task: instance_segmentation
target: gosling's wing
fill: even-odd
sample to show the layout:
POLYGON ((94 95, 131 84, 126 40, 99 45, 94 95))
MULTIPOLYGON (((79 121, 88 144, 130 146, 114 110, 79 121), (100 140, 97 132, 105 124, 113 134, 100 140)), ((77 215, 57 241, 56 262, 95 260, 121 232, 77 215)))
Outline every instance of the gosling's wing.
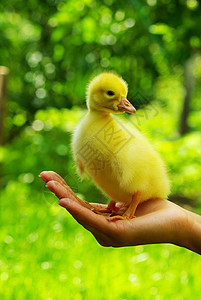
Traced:
POLYGON ((77 170, 81 178, 83 178, 85 174, 85 168, 82 162, 78 157, 76 160, 77 170))

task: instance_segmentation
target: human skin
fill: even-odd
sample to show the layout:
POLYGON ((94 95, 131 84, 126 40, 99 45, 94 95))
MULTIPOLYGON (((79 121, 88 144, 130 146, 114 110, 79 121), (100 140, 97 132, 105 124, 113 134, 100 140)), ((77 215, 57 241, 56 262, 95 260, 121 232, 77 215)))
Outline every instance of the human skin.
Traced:
MULTIPOLYGON (((109 221, 105 216, 94 213, 93 209, 105 208, 107 205, 101 204, 84 202, 77 197, 61 176, 54 172, 50 171, 44 171, 38 176, 46 183, 46 187, 56 195, 59 199, 58 204, 63 207, 73 216, 76 221, 93 234, 96 239, 102 246, 108 247, 110 246, 117 247, 143 245, 147 244, 170 243, 186 248, 199 254, 201 254, 201 216, 191 212, 167 200, 156 199, 154 200, 149 200, 138 205, 135 215, 136 217, 132 219, 109 221)), ((119 212, 123 211, 125 207, 119 206, 119 212)))

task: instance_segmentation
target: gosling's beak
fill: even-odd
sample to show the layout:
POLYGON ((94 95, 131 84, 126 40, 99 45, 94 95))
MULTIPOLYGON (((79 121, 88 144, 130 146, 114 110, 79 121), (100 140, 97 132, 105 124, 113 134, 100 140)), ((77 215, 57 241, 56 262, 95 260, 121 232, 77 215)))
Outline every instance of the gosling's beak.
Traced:
POLYGON ((118 106, 118 111, 123 112, 135 113, 136 111, 136 110, 130 102, 124 97, 122 97, 121 100, 120 104, 118 106))

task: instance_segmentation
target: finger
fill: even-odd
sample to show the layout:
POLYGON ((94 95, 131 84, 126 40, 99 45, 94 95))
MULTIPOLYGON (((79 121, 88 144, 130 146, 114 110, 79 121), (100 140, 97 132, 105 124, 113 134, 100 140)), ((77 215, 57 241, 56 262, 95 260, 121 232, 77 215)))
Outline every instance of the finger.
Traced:
MULTIPOLYGON (((87 221, 82 218, 82 212, 83 214, 82 206, 76 207, 77 203, 72 201, 73 200, 69 199, 64 198, 66 199, 62 199, 59 201, 59 205, 65 208, 72 216, 75 220, 87 230, 91 232, 100 245, 105 246, 105 247, 110 245, 109 237, 107 236, 107 232, 106 230, 106 234, 101 230, 97 229, 97 226, 93 226, 95 225, 90 222, 92 221, 87 221)), ((93 213, 91 214, 96 216, 98 216, 93 213)), ((96 221, 97 222, 98 222, 97 218, 96 221)))
POLYGON ((93 212, 90 210, 80 205, 76 202, 71 199, 65 199, 60 199, 59 203, 62 207, 66 208, 69 212, 77 221, 79 223, 94 234, 98 234, 106 232, 108 234, 111 230, 113 226, 113 223, 108 222, 105 218, 104 216, 98 215, 93 212))
POLYGON ((63 187, 67 189, 70 194, 76 198, 78 198, 72 190, 66 183, 64 179, 58 174, 56 172, 50 171, 44 171, 40 173, 39 176, 43 181, 47 183, 49 181, 56 181, 60 183, 63 187))
POLYGON ((53 171, 44 171, 40 173, 39 176, 44 182, 47 182, 52 180, 60 182, 62 184, 66 185, 66 183, 62 177, 60 175, 53 171))
POLYGON ((95 203, 90 203, 90 205, 94 207, 96 209, 105 209, 109 206, 107 204, 95 203))
MULTIPOLYGON (((60 205, 68 210, 69 212, 79 224, 83 226, 86 230, 90 231, 98 242, 103 246, 109 246, 111 245, 110 238, 108 234, 109 230, 104 229, 104 224, 98 224, 100 223, 99 216, 80 206, 81 207, 76 207, 77 203, 74 202, 70 199, 62 199, 59 201, 59 205, 60 205), (85 213, 83 213, 84 211, 85 209, 85 213), (86 215, 83 214, 87 213, 86 214, 86 215)), ((103 216, 101 216, 104 221, 106 221, 103 216)))
MULTIPOLYGON (((95 207, 93 208, 107 208, 108 206, 108 204, 96 203, 89 203, 93 206, 95 207)), ((116 206, 118 209, 125 208, 125 209, 128 208, 128 205, 123 204, 121 203, 117 203, 116 206)))
POLYGON ((54 180, 51 180, 47 182, 46 187, 56 195, 59 199, 64 198, 70 198, 74 200, 78 200, 70 193, 69 193, 68 189, 67 189, 60 183, 54 180))
POLYGON ((93 208, 87 201, 83 201, 76 196, 72 195, 73 194, 69 192, 69 190, 64 187, 59 182, 55 181, 51 180, 53 181, 49 181, 46 185, 47 188, 51 191, 60 199, 65 198, 69 198, 85 207, 91 210, 93 210, 93 208))

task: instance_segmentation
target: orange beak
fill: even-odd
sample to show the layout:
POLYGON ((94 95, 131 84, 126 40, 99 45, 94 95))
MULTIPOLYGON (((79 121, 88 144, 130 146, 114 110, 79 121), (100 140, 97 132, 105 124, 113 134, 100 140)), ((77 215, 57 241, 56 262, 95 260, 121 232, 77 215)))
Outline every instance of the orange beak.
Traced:
POLYGON ((118 106, 118 111, 123 112, 135 113, 136 111, 136 110, 130 102, 124 97, 122 97, 121 100, 120 104, 118 106))

